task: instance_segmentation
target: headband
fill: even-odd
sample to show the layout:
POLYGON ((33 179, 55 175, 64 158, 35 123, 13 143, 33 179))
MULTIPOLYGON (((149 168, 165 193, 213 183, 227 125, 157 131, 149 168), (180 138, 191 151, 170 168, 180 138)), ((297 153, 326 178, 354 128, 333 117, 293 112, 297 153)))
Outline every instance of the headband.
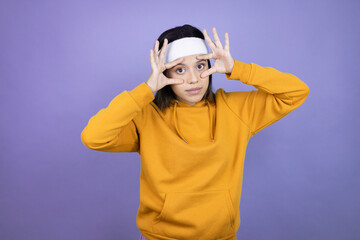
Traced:
POLYGON ((209 52, 204 39, 203 39, 196 37, 186 37, 179 39, 172 42, 167 45, 167 47, 164 60, 164 64, 171 62, 181 57, 193 55, 198 54, 208 54, 209 52))

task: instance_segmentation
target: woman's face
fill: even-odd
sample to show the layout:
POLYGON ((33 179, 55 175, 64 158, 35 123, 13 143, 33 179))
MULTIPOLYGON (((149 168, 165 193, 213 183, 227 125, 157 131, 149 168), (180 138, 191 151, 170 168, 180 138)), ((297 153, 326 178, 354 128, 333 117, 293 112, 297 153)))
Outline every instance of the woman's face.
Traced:
POLYGON ((209 82, 209 75, 202 79, 201 74, 208 69, 208 65, 207 60, 200 60, 196 59, 196 55, 192 55, 190 56, 185 56, 183 61, 172 68, 167 70, 167 77, 170 78, 183 79, 185 83, 179 84, 172 84, 170 85, 173 91, 176 95, 179 100, 192 106, 193 105, 201 100, 207 90, 209 82), (189 91, 194 88, 201 88, 197 91, 189 91))

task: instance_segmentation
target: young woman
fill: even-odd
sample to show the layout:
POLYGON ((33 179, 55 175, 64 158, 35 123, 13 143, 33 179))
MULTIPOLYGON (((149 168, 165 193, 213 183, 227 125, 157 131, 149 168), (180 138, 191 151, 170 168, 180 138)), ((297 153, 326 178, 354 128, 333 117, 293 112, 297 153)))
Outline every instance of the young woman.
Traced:
POLYGON ((294 75, 279 71, 271 67, 263 67, 253 63, 246 63, 233 59, 230 53, 229 36, 226 32, 224 48, 220 41, 215 28, 212 29, 215 42, 210 39, 205 29, 201 31, 189 24, 167 30, 159 37, 150 53, 152 72, 149 78, 130 91, 124 91, 115 97, 106 108, 102 109, 89 120, 81 135, 82 142, 90 149, 107 152, 138 152, 141 157, 140 188, 140 204, 137 214, 136 222, 141 234, 140 239, 159 240, 181 239, 188 240, 233 240, 240 225, 240 216, 239 207, 241 195, 244 161, 247 144, 250 138, 261 130, 282 118, 302 104, 309 94, 309 87, 294 75), (225 92, 221 87, 215 94, 212 90, 212 73, 224 73, 227 79, 254 86, 256 91, 225 92), (209 65, 211 57, 215 60, 213 66, 209 65), (206 41, 212 51, 208 51, 206 41))

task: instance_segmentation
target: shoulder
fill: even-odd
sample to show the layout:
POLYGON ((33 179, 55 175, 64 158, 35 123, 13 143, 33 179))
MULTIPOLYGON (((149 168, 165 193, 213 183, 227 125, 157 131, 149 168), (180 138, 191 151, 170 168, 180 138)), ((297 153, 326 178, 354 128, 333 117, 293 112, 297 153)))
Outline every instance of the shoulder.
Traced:
POLYGON ((239 103, 239 101, 244 100, 247 98, 252 91, 240 91, 228 92, 221 88, 220 88, 216 90, 216 100, 223 101, 226 103, 232 104, 233 103, 239 103))

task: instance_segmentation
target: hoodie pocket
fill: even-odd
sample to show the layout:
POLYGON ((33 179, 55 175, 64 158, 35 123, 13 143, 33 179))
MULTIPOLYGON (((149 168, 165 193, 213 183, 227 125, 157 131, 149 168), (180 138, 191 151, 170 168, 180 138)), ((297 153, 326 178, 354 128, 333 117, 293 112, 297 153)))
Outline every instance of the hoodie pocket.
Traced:
POLYGON ((220 190, 201 192, 166 192, 162 209, 159 215, 155 218, 153 226, 153 232, 170 238, 181 239, 214 239, 223 237, 234 234, 234 225, 235 213, 229 190, 220 190))

